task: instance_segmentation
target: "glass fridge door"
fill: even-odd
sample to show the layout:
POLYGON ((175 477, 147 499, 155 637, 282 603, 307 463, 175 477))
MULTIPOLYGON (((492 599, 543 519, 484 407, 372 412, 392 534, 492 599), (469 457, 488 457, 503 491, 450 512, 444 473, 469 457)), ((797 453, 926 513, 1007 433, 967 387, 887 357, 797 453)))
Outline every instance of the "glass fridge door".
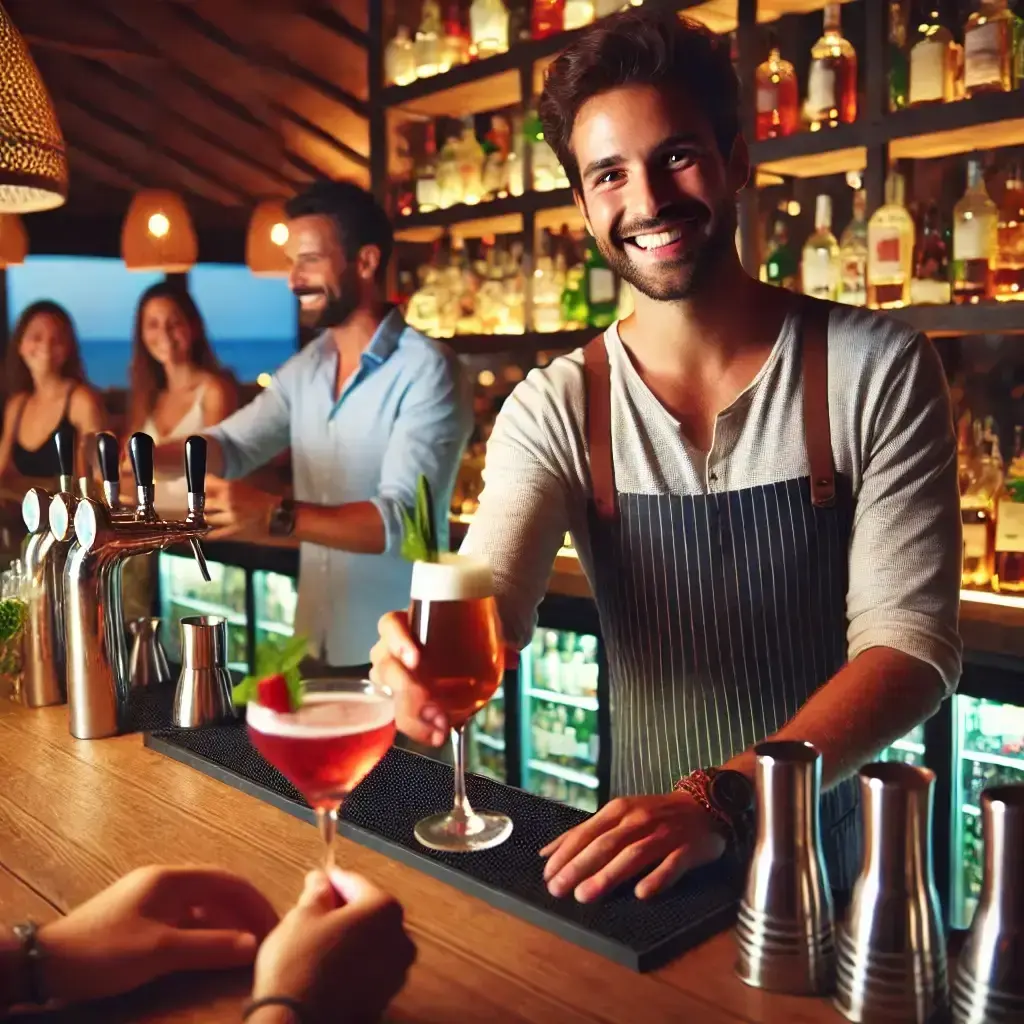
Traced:
POLYGON ((904 737, 896 741, 880 753, 878 760, 886 762, 898 761, 911 765, 923 766, 925 749, 924 725, 920 724, 904 737))
POLYGON ((1024 707, 962 695, 954 695, 954 721, 953 752, 954 760, 953 799, 951 924, 957 928, 966 928, 970 925, 980 892, 983 860, 980 802, 983 790, 994 785, 1024 782, 1024 707))
POLYGON ((291 576, 263 570, 253 572, 255 615, 254 633, 256 646, 280 638, 289 638, 293 635, 297 601, 297 581, 291 576))
POLYGON ((592 812, 598 808, 598 757, 599 753, 598 700, 599 661, 597 635, 541 627, 536 630, 531 645, 520 653, 520 671, 523 789, 592 812))
POLYGON ((491 700, 471 721, 467 730, 468 752, 468 771, 485 776, 503 783, 507 782, 507 769, 505 749, 505 687, 500 685, 491 700))

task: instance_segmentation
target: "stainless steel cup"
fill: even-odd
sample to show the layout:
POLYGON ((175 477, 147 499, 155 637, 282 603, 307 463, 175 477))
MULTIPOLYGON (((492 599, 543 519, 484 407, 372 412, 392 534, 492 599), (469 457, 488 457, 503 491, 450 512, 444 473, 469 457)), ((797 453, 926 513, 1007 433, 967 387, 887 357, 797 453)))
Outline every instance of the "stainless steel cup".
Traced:
POLYGON ((189 616, 181 619, 181 644, 183 663, 172 708, 172 721, 175 726, 189 728, 218 723, 235 717, 231 697, 231 682, 227 664, 227 621, 221 616, 189 616))
POLYGON ((956 1024, 1019 1024, 1024 1021, 1024 848, 1024 784, 993 787, 982 792, 981 803, 984 849, 984 867, 981 896, 965 946, 959 958, 953 993, 953 1016, 956 1024))
POLYGON ((822 848, 820 826, 821 753, 808 742, 770 741, 755 745, 757 826, 755 845, 736 926, 738 977, 749 985, 773 991, 801 994, 822 994, 830 991, 834 982, 835 953, 833 933, 833 907, 822 848))
POLYGON ((864 857, 845 922, 837 930, 837 993, 834 1004, 848 1020, 870 1024, 925 1024, 946 1019, 949 999, 946 944, 932 866, 931 827, 935 775, 926 769, 895 762, 866 765, 859 775, 865 830, 864 857))
POLYGON ((164 649, 159 636, 161 621, 158 617, 140 617, 129 622, 128 627, 133 637, 133 641, 129 664, 129 679, 131 688, 141 688, 170 682, 171 675, 164 649))

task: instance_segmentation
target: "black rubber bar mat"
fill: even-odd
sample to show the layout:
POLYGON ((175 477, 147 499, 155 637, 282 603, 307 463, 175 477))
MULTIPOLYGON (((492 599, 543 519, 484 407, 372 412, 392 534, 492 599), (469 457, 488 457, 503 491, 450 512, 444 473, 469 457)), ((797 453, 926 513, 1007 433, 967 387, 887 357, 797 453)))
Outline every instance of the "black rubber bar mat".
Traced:
MULTIPOLYGON (((467 776, 468 797, 475 807, 503 812, 513 818, 514 832, 504 844, 492 850, 460 855, 427 851, 414 839, 413 828, 418 819, 452 805, 453 769, 428 758, 393 748, 349 799, 343 809, 340 831, 348 838, 427 873, 498 908, 637 971, 652 970, 731 924, 740 889, 736 874, 721 863, 690 874, 666 896, 650 901, 637 901, 628 885, 598 904, 582 905, 571 898, 558 900, 549 895, 543 883, 540 848, 587 817, 585 813, 474 775, 467 776)), ((146 735, 148 747, 312 823, 314 815, 295 789, 250 746, 243 724, 192 730, 171 729, 146 735)))
POLYGON ((120 734, 126 734, 171 728, 173 699, 176 687, 174 682, 131 690, 120 718, 120 734))

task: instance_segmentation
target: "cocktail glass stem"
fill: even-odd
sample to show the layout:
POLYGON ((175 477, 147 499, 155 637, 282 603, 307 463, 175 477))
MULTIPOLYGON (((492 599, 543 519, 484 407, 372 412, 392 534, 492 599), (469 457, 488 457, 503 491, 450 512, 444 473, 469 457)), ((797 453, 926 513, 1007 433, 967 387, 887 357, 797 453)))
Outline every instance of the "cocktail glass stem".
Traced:
POLYGON ((316 813, 319 830, 324 842, 325 847, 324 870, 329 873, 335 867, 334 842, 337 830, 338 809, 335 807, 331 808, 317 807, 316 813))
POLYGON ((452 728, 451 735, 454 759, 454 799, 452 813, 452 817, 467 825, 472 820, 474 812, 466 794, 465 777, 465 761, 466 749, 465 726, 458 728, 452 728))

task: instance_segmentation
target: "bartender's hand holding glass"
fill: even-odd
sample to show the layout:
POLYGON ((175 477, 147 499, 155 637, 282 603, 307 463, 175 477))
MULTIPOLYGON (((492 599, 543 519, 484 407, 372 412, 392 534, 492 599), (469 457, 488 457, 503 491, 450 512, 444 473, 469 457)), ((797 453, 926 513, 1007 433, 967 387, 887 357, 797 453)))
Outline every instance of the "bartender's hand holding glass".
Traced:
POLYGON ((206 476, 205 517, 213 530, 209 536, 214 539, 239 533, 252 526, 267 529, 273 511, 280 503, 280 496, 269 493, 242 481, 229 481, 216 477, 206 476))

